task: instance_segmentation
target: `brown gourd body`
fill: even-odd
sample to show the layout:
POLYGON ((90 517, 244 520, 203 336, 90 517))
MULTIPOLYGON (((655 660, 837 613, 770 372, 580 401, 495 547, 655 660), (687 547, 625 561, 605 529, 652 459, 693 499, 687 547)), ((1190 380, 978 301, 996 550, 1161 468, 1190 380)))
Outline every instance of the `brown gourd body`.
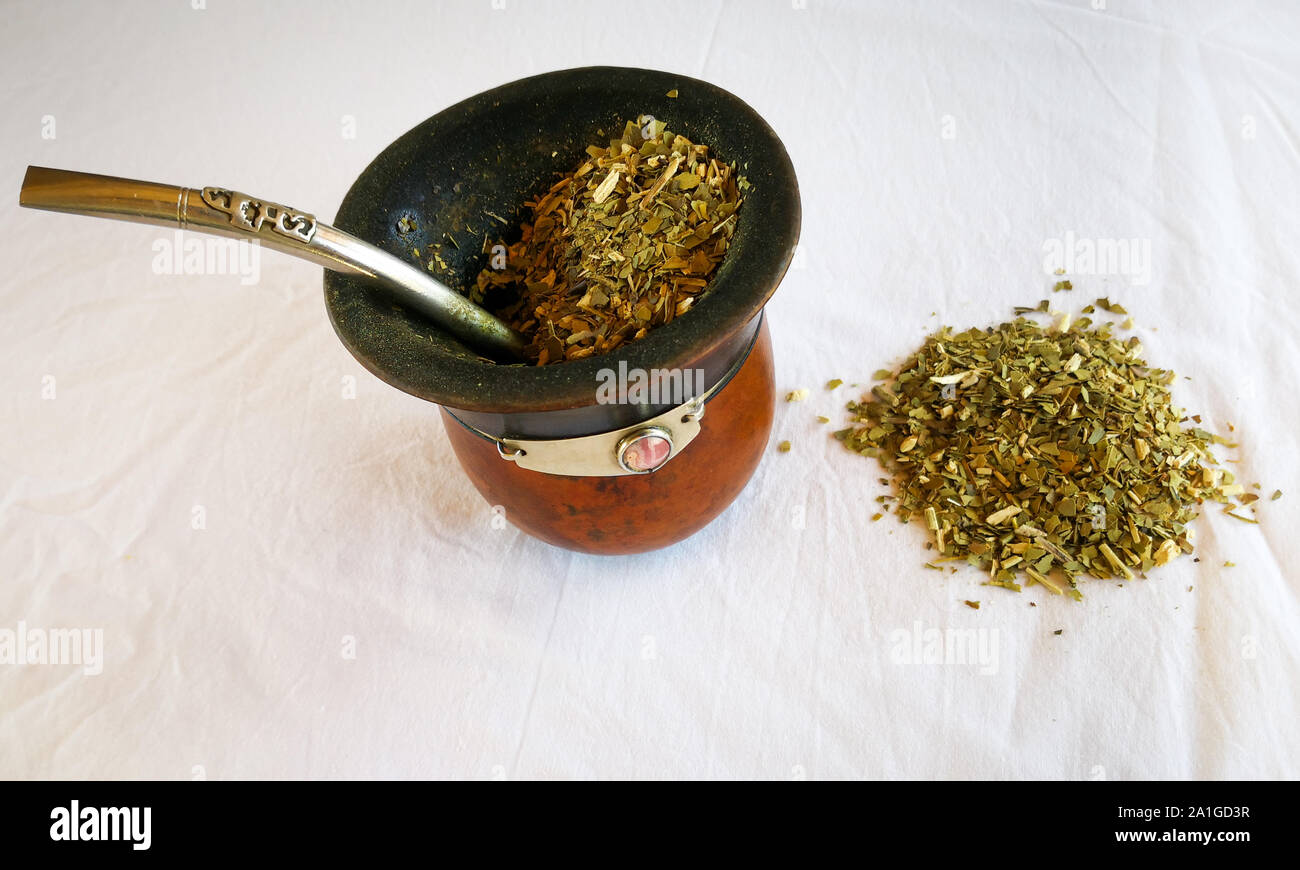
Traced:
MULTIPOLYGON (((542 74, 494 88, 440 111, 388 145, 353 183, 333 224, 399 257, 417 259, 450 287, 467 288, 484 267, 491 245, 512 241, 528 200, 579 165, 589 144, 601 142, 642 113, 664 120, 670 127, 738 168, 748 186, 728 252, 691 311, 608 353, 546 366, 505 365, 487 360, 426 319, 398 305, 357 276, 325 271, 325 305, 337 335, 356 360, 385 383, 444 408, 445 431, 464 470, 490 504, 503 506, 510 523, 552 544, 593 553, 636 553, 667 546, 696 532, 724 510, 743 489, 764 453, 772 425, 774 392, 772 347, 762 313, 793 260, 802 220, 797 181, 790 158, 772 128, 744 101, 712 84, 672 73, 644 69, 590 67, 542 74), (567 477, 527 470, 499 457, 495 442, 465 427, 499 438, 542 440, 619 432, 671 409, 673 405, 599 404, 596 392, 603 370, 621 367, 640 372, 696 370, 708 386, 728 380, 708 401, 698 436, 649 476, 567 477)), ((417 453, 402 461, 426 461, 417 453)))
POLYGON ((584 552, 607 555, 637 553, 664 547, 686 538, 707 525, 738 496, 754 472, 768 443, 773 420, 775 391, 773 356, 768 328, 765 322, 748 357, 729 383, 708 402, 699 435, 665 466, 650 474, 615 477, 581 477, 552 475, 521 468, 499 456, 495 443, 483 439, 443 411, 444 426, 462 468, 489 504, 504 507, 506 519, 526 532, 549 543, 584 552))

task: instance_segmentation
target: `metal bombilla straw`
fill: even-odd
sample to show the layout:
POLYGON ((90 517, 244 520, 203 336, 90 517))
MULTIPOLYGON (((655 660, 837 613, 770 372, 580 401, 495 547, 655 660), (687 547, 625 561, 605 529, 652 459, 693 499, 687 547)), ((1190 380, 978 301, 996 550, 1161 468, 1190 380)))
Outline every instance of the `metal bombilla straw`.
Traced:
POLYGON ((129 179, 41 167, 29 166, 20 191, 20 205, 24 207, 180 228, 253 241, 339 272, 361 276, 388 290, 399 303, 426 316, 475 349, 499 360, 522 361, 526 340, 499 319, 415 266, 377 247, 317 219, 309 213, 224 188, 206 187, 201 190, 129 179))

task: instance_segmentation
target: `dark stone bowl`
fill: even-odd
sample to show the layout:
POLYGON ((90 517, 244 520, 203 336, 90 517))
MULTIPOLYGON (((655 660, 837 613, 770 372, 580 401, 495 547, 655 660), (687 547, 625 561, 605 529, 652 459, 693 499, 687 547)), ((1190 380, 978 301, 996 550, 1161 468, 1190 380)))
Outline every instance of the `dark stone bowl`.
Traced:
POLYGON ((325 299, 331 322, 346 347, 369 371, 400 390, 450 408, 506 415, 592 406, 599 371, 625 361, 630 369, 683 368, 719 349, 757 316, 778 285, 792 259, 800 228, 800 203, 794 170, 784 147, 768 124, 739 98, 711 84, 679 75, 631 68, 591 67, 544 74, 507 84, 461 102, 424 121, 391 144, 366 168, 345 197, 335 222, 338 227, 406 259, 438 242, 447 268, 433 273, 452 288, 465 289, 487 262, 483 240, 516 239, 524 205, 585 158, 585 147, 620 135, 625 122, 649 113, 728 163, 735 162, 752 186, 745 197, 731 249, 692 311, 609 354, 543 367, 497 364, 484 360, 439 328, 405 310, 356 278, 325 271, 325 299), (398 226, 404 217, 414 220, 415 230, 398 226))

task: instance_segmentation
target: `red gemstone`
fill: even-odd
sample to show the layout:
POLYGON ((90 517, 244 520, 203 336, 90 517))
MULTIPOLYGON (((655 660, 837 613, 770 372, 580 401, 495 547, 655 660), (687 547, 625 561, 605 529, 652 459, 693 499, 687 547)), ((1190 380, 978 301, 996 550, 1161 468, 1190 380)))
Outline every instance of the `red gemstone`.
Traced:
POLYGON ((623 462, 629 470, 641 472, 652 471, 663 465, 671 454, 671 443, 666 439, 657 435, 646 435, 634 441, 625 448, 623 455, 623 462))

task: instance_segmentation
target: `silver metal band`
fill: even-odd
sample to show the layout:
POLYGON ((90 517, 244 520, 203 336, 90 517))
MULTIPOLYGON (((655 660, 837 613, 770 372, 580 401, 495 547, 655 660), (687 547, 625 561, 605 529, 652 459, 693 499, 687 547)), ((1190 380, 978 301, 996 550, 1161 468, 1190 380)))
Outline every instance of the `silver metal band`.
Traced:
POLYGON ((549 474, 572 476, 622 476, 652 473, 680 453, 699 434, 706 403, 727 385, 747 360, 760 331, 756 329, 748 346, 718 382, 705 392, 652 418, 615 430, 591 435, 556 439, 521 439, 494 436, 463 421, 449 409, 444 409, 456 422, 475 434, 496 444, 499 456, 523 468, 549 474), (653 458, 649 468, 645 459, 637 461, 648 452, 653 458))

